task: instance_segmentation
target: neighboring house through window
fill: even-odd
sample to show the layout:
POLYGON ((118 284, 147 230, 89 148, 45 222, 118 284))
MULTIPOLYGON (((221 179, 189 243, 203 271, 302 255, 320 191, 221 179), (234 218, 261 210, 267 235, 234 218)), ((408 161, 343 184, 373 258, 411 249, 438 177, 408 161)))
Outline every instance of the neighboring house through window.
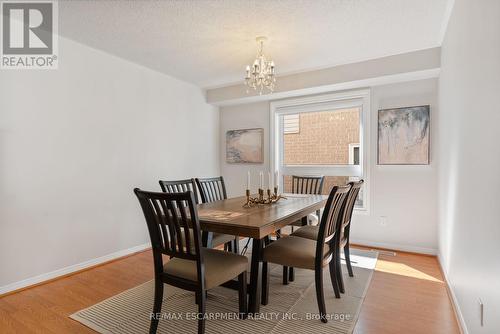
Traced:
MULTIPOLYGON (((293 99, 278 101, 271 103, 271 148, 272 168, 279 169, 281 177, 280 186, 286 192, 291 190, 291 175, 325 175, 323 193, 328 194, 333 186, 345 184, 353 180, 365 179, 364 189, 368 186, 368 153, 363 148, 368 146, 369 128, 362 125, 369 124, 369 90, 364 90, 344 93, 293 99)), ((356 203, 357 209, 367 209, 367 191, 363 189, 356 203)))

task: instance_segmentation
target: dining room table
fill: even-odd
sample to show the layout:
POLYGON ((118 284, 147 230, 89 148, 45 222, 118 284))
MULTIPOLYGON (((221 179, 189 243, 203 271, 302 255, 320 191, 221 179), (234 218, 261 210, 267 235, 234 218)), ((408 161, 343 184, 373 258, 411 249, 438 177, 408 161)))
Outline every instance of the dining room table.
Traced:
MULTIPOLYGON (((284 194, 278 202, 270 204, 255 204, 251 206, 245 206, 247 196, 236 197, 197 205, 201 231, 207 232, 222 233, 252 239, 250 267, 250 282, 247 289, 249 296, 248 309, 250 314, 260 313, 261 295, 262 251, 275 231, 279 230, 286 226, 298 221, 302 221, 303 225, 307 224, 307 216, 321 209, 325 206, 328 196, 322 195, 296 194, 284 194)), ((224 283, 224 287, 237 288, 237 281, 224 283)))

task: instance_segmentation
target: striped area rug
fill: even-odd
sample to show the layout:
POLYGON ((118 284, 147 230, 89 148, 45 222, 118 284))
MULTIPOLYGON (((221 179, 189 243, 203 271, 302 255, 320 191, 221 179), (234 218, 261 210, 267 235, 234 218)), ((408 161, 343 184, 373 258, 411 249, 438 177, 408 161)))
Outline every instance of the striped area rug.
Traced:
MULTIPOLYGON (((349 277, 344 263, 343 270, 346 293, 339 299, 335 299, 328 270, 324 271, 325 298, 329 321, 325 324, 319 321, 314 282, 314 271, 308 270, 296 269, 295 280, 288 285, 282 285, 282 268, 275 265, 271 267, 269 304, 261 307, 260 313, 252 318, 241 320, 235 318, 238 311, 238 300, 237 291, 219 287, 209 291, 207 300, 206 333, 303 333, 308 332, 317 334, 324 333, 352 333, 363 301, 370 283, 377 259, 377 253, 352 249, 351 257, 354 269, 354 277, 349 277)), ((73 314, 69 317, 100 333, 148 333, 154 293, 154 282, 150 281, 123 292, 90 307, 73 314)), ((158 329, 158 333, 195 333, 197 329, 196 313, 198 308, 195 302, 194 293, 175 288, 171 286, 166 286, 160 323, 158 329)))

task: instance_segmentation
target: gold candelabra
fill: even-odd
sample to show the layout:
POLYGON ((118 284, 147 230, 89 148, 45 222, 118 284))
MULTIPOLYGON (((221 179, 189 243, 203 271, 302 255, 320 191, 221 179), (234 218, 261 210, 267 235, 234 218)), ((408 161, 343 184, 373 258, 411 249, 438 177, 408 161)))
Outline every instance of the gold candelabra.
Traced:
POLYGON ((264 189, 259 188, 258 193, 258 197, 251 197, 250 191, 248 188, 246 191, 246 203, 242 206, 247 207, 253 207, 254 205, 273 204, 277 202, 281 199, 286 199, 286 197, 285 197, 280 194, 278 194, 278 188, 274 186, 274 191, 271 195, 271 190, 267 188, 267 195, 265 198, 264 193, 264 189))

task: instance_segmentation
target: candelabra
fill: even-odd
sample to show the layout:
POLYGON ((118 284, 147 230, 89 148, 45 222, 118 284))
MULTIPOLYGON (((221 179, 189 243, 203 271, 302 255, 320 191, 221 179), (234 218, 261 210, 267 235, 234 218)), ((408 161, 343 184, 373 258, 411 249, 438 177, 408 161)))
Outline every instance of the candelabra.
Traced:
POLYGON ((285 197, 280 194, 278 194, 278 187, 274 187, 274 193, 271 194, 271 190, 267 188, 267 197, 264 196, 264 189, 259 188, 258 193, 258 197, 251 197, 249 188, 246 191, 246 203, 242 206, 247 207, 252 207, 255 205, 272 204, 276 203, 281 199, 286 199, 286 197, 285 197))

